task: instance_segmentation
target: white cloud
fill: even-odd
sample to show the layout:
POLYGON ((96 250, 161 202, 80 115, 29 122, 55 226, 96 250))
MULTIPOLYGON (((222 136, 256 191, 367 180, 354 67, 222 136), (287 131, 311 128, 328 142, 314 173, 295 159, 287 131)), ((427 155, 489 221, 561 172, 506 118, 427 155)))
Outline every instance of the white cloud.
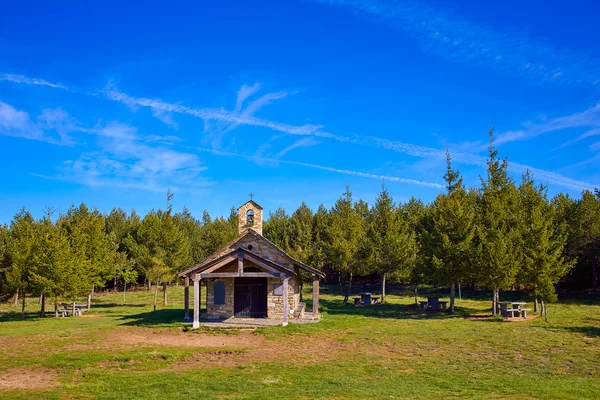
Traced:
MULTIPOLYGON (((581 112, 574 113, 566 116, 550 119, 538 124, 532 124, 525 129, 505 132, 497 136, 497 144, 502 144, 522 140, 530 139, 546 133, 554 132, 572 128, 580 128, 585 127, 600 128, 600 102, 595 105, 581 112)), ((584 138, 591 136, 589 133, 585 133, 578 139, 569 141, 560 146, 563 147, 573 143, 584 138)))
POLYGON ((99 187, 119 187, 162 192, 169 188, 186 189, 208 185, 208 180, 200 175, 206 169, 195 154, 177 151, 163 145, 149 145, 157 143, 155 135, 149 142, 145 136, 139 135, 136 127, 113 122, 96 129, 98 151, 82 154, 79 158, 65 162, 60 174, 55 179, 74 182, 88 186, 99 187))
POLYGON ((67 133, 77 129, 73 120, 65 112, 60 109, 44 109, 38 117, 36 122, 32 121, 28 113, 17 109, 11 105, 0 101, 0 135, 16 137, 32 140, 41 141, 58 145, 73 145, 73 140, 67 133))
POLYGON ((600 77, 600 69, 599 62, 588 54, 558 49, 534 39, 521 32, 506 30, 501 32, 484 25, 472 22, 447 10, 431 7, 424 2, 406 1, 362 0, 313 0, 317 2, 341 7, 354 13, 362 15, 401 30, 417 41, 425 52, 437 54, 451 61, 472 65, 480 65, 498 70, 508 75, 524 77, 527 81, 545 85, 561 85, 568 84, 577 85, 582 83, 595 84, 600 77))
POLYGON ((66 86, 61 84, 53 83, 43 80, 44 79, 31 78, 21 75, 11 74, 5 73, 0 75, 0 81, 6 81, 16 83, 20 83, 30 85, 34 85, 45 86, 56 89, 71 90, 66 86))
POLYGON ((308 138, 302 138, 296 141, 282 150, 273 158, 278 159, 279 159, 285 155, 285 154, 294 149, 302 147, 307 147, 314 146, 320 143, 320 142, 311 137, 306 137, 308 138))
MULTIPOLYGON (((227 124, 233 124, 262 127, 290 135, 311 136, 331 139, 337 141, 380 148, 417 157, 440 159, 445 159, 445 150, 408 143, 370 136, 343 136, 324 131, 322 126, 309 124, 296 126, 265 119, 221 109, 203 108, 192 108, 178 104, 164 102, 160 99, 138 98, 120 92, 111 86, 102 92, 109 100, 118 101, 132 108, 143 107, 148 107, 154 112, 178 113, 193 116, 201 119, 206 123, 210 121, 216 121, 227 124)), ((559 174, 516 163, 511 161, 509 165, 511 171, 521 173, 527 170, 535 171, 537 178, 549 183, 577 190, 593 188, 598 185, 583 181, 565 177, 559 174)), ((575 124, 581 126, 594 118, 600 105, 597 105, 583 112, 552 120, 547 123, 555 129, 575 124)), ((477 154, 469 152, 458 152, 452 151, 453 161, 457 163, 485 167, 485 158, 477 154)), ((243 90, 241 105, 252 94, 257 93, 259 86, 254 85, 243 90)), ((521 138, 528 134, 514 134, 500 135, 505 144, 508 137, 521 138)), ((538 128, 533 129, 531 134, 535 135, 550 128, 538 128)))
POLYGON ((208 153, 219 156, 226 156, 243 158, 255 162, 293 165, 298 166, 331 172, 339 174, 355 176, 383 181, 411 184, 421 186, 436 188, 443 188, 443 185, 435 182, 422 181, 414 179, 368 173, 360 171, 335 168, 316 164, 294 161, 282 160, 274 158, 260 157, 218 150, 186 146, 187 149, 208 153))

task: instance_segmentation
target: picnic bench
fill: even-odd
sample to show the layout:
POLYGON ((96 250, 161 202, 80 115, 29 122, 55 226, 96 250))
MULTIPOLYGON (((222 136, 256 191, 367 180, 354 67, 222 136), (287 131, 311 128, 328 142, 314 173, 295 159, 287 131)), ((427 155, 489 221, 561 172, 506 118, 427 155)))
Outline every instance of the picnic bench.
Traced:
POLYGON ((379 297, 373 297, 371 293, 360 293, 359 296, 361 297, 355 297, 353 298, 355 306, 366 305, 379 304, 379 297))
POLYGON ((60 313, 61 317, 66 317, 70 314, 74 314, 75 316, 79 316, 83 315, 83 312, 87 310, 87 304, 71 303, 59 303, 58 306, 57 312, 60 313))
POLYGON ((514 318, 519 317, 526 318, 527 314, 527 311, 531 311, 530 307, 529 309, 520 307, 527 304, 524 302, 512 302, 507 301, 503 302, 499 302, 501 315, 505 318, 514 318))

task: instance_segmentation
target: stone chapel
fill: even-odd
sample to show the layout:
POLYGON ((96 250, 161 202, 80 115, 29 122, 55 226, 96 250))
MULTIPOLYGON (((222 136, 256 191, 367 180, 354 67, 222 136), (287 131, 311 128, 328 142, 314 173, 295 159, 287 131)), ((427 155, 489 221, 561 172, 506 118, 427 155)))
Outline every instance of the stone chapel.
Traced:
POLYGON ((234 240, 227 244, 203 261, 187 269, 179 274, 185 281, 184 319, 189 320, 189 281, 193 280, 194 290, 193 329, 200 326, 200 301, 202 294, 202 285, 205 289, 206 319, 251 318, 261 318, 280 319, 285 326, 291 318, 307 318, 318 319, 319 289, 319 278, 326 276, 322 272, 298 261, 271 242, 262 236, 263 210, 261 206, 251 199, 238 208, 239 222, 238 226, 239 234, 234 240), (313 286, 312 313, 306 312, 304 303, 300 302, 300 271, 312 275, 313 286))

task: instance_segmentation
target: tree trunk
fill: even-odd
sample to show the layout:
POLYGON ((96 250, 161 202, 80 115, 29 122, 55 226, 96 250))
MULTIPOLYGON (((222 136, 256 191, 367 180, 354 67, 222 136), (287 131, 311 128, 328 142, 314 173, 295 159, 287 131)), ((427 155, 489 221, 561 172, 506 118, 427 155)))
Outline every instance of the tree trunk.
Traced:
POLYGON ((495 317, 498 313, 498 307, 499 293, 499 289, 494 287, 493 292, 492 312, 493 317, 494 315, 495 317))
POLYGON ((166 306, 167 304, 167 284, 165 283, 163 283, 163 305, 166 306))
POLYGON ((91 307, 91 301, 92 295, 91 291, 88 295, 87 302, 87 310, 90 311, 91 307))
POLYGON ((156 285, 155 284, 154 297, 154 311, 156 311, 157 307, 157 297, 158 285, 158 281, 156 285))
POLYGON ((382 276, 381 287, 381 300, 382 304, 385 300, 386 294, 386 274, 385 272, 382 276))
POLYGON ((126 281, 124 281, 124 286, 123 299, 123 303, 125 303, 126 299, 126 281))
POLYGON ((14 305, 15 307, 18 306, 19 296, 19 292, 18 288, 15 292, 14 297, 14 305))
POLYGON ((547 306, 546 302, 542 300, 541 303, 541 314, 544 316, 545 322, 548 322, 547 313, 547 306))
POLYGON ((534 312, 538 313, 539 305, 538 298, 536 297, 534 300, 534 312))
POLYGON ((41 293, 38 299, 38 304, 41 304, 42 300, 43 293, 41 293))
POLYGON ((113 283, 113 292, 117 292, 117 278, 115 275, 113 283))
POLYGON ((54 303, 54 308, 55 318, 58 318, 58 303, 56 297, 54 303))
POLYGON ((459 281, 458 286, 459 300, 462 300, 461 287, 460 283, 459 281))
POLYGON ((450 313, 454 313, 455 309, 455 283, 451 283, 450 288, 450 302, 449 311, 450 313))
POLYGON ((349 278, 348 282, 344 299, 344 303, 345 305, 348 301, 350 294, 352 283, 352 279, 353 275, 351 271, 349 274, 349 278))
POLYGON ((415 289, 414 291, 415 295, 414 297, 415 301, 415 305, 419 304, 418 303, 418 285, 415 285, 415 289))
POLYGON ((41 303, 40 316, 44 316, 45 312, 45 295, 43 292, 40 297, 41 303))
POLYGON ((595 254, 592 254, 592 289, 597 289, 598 285, 598 275, 597 258, 595 254))
POLYGON ((22 297, 22 306, 21 315, 21 319, 24 319, 25 315, 25 305, 26 295, 24 291, 23 290, 22 297))
POLYGON ((148 290, 152 290, 152 285, 151 280, 148 279, 148 290))
POLYGON ((76 311, 76 302, 77 301, 73 300, 72 307, 72 314, 74 318, 76 314, 75 315, 76 311))

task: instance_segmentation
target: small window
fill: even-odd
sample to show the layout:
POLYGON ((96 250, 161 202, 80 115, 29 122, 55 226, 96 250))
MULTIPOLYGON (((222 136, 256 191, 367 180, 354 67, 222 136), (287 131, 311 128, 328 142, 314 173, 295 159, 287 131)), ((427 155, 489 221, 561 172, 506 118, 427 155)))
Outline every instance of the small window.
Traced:
POLYGON ((251 245, 248 245, 248 250, 252 250, 253 249, 253 245, 249 244, 251 245))
POLYGON ((213 299, 214 305, 221 305, 225 304, 225 287, 223 282, 219 281, 216 281, 213 287, 214 301, 213 299))
POLYGON ((249 225, 253 225, 254 223, 254 214, 253 210, 248 210, 246 216, 246 223, 249 225))

